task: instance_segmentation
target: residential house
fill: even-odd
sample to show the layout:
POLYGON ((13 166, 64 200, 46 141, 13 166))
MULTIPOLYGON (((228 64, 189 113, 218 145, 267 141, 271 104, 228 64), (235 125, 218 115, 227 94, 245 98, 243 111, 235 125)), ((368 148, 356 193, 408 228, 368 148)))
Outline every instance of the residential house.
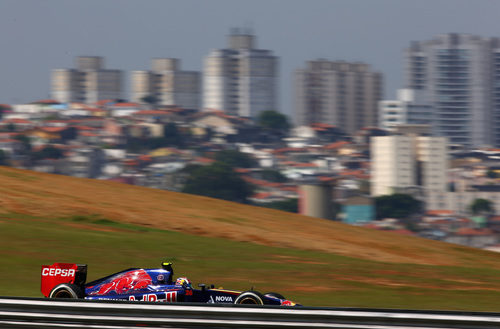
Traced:
POLYGON ((141 105, 137 103, 125 102, 118 102, 107 106, 107 109, 112 117, 124 117, 133 115, 137 112, 141 111, 142 110, 142 106, 141 105))
POLYGON ((4 138, 0 137, 0 150, 10 155, 18 153, 23 147, 22 143, 19 141, 15 139, 8 138, 4 138))
POLYGON ((446 237, 443 241, 467 246, 477 248, 483 248, 494 245, 498 244, 499 240, 497 235, 491 230, 486 228, 482 229, 468 228, 463 228, 458 230, 454 233, 446 237))
POLYGON ((342 201, 341 203, 343 216, 342 217, 342 222, 349 224, 363 224, 371 222, 375 219, 375 208, 374 199, 370 197, 364 196, 353 196, 342 201))
POLYGON ((33 121, 25 119, 13 118, 12 119, 4 118, 4 120, 0 121, 0 129, 4 130, 10 130, 19 132, 20 131, 25 131, 31 129, 37 125, 33 121))

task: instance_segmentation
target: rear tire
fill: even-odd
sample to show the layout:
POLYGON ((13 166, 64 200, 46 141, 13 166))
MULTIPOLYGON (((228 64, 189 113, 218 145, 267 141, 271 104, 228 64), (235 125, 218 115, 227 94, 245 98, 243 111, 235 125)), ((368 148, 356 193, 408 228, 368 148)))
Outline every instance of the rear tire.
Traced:
POLYGON ((256 291, 245 291, 247 292, 242 292, 236 299, 234 303, 236 304, 257 305, 264 305, 263 296, 263 295, 256 291))
POLYGON ((49 298, 62 298, 79 299, 84 297, 84 294, 82 290, 79 286, 72 284, 61 284, 52 289, 52 290, 49 295, 49 298))

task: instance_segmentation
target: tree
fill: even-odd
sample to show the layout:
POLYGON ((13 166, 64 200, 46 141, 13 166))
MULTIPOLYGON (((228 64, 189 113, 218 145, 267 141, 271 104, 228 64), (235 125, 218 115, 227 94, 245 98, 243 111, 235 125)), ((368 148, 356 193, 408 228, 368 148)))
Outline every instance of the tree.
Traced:
POLYGON ((8 157, 6 153, 1 149, 0 150, 0 165, 4 166, 7 165, 8 165, 8 157))
POLYGON ((182 190, 182 192, 206 196, 221 199, 243 203, 246 203, 249 196, 253 194, 253 187, 240 178, 233 168, 226 164, 218 162, 216 162, 208 166, 193 168, 182 190))
POLYGON ((147 103, 152 105, 156 105, 158 101, 158 98, 156 96, 152 95, 147 95, 141 98, 141 100, 142 102, 147 103))
POLYGON ((215 157, 215 161, 223 163, 233 168, 251 168, 257 166, 257 161, 253 158, 247 154, 236 150, 224 150, 216 153, 215 157))
POLYGON ((489 169, 486 174, 487 177, 490 178, 498 178, 499 176, 494 170, 490 169, 489 169))
POLYGON ((261 205, 262 207, 275 209, 294 213, 298 213, 298 199, 294 198, 296 199, 290 199, 288 200, 271 202, 266 204, 261 205))
POLYGON ((21 142, 22 148, 22 154, 26 154, 30 152, 31 152, 32 147, 31 145, 31 141, 29 137, 25 135, 18 135, 13 138, 18 141, 21 142))
POLYGON ((290 124, 286 116, 278 112, 269 110, 265 111, 259 113, 257 120, 258 125, 265 129, 283 134, 287 133, 290 127, 290 124))
POLYGON ((276 170, 270 169, 263 169, 260 174, 263 180, 279 183, 283 183, 287 181, 288 180, 286 176, 285 176, 280 172, 276 170))
POLYGON ((73 140, 77 137, 78 133, 77 128, 73 127, 68 127, 68 128, 62 131, 61 131, 60 135, 62 140, 65 141, 73 140))
POLYGON ((375 198, 376 216, 377 219, 390 218, 405 219, 416 213, 421 212, 421 202, 409 195, 396 193, 396 194, 382 196, 375 198))
POLYGON ((473 201, 470 206, 470 209, 472 213, 477 215, 480 214, 490 214, 494 212, 493 206, 491 201, 486 199, 478 198, 473 201))
POLYGON ((52 146, 49 146, 44 148, 37 152, 33 152, 33 156, 34 160, 49 159, 59 159, 64 157, 64 156, 63 152, 59 149, 52 146))
POLYGON ((128 137, 126 144, 126 149, 131 152, 140 152, 146 150, 150 150, 159 148, 164 147, 174 146, 179 147, 183 147, 185 143, 186 136, 181 133, 177 128, 176 123, 169 123, 163 126, 163 136, 159 137, 128 137))
POLYGON ((9 109, 9 107, 5 105, 1 104, 0 105, 0 120, 2 117, 4 112, 8 111, 9 109))
POLYGON ((165 140, 165 144, 167 145, 178 146, 182 147, 184 143, 183 137, 181 133, 179 131, 176 124, 171 122, 172 123, 167 123, 164 127, 163 132, 163 136, 165 140))

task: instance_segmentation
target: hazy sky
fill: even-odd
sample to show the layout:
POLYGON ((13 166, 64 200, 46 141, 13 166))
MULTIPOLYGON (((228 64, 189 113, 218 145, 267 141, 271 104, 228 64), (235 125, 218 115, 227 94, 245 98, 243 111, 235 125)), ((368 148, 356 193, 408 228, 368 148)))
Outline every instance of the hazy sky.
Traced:
POLYGON ((332 60, 364 61, 385 75, 385 97, 394 97, 396 89, 402 86, 403 50, 413 40, 427 40, 437 34, 452 32, 469 33, 489 37, 500 37, 500 1, 493 0, 255 0, 80 0, 0 0, 0 103, 16 104, 49 97, 51 69, 74 67, 74 56, 85 55, 105 56, 107 68, 126 70, 149 69, 151 57, 172 57, 181 59, 182 68, 186 70, 201 70, 203 57, 212 49, 227 47, 227 35, 231 27, 252 27, 257 37, 258 48, 272 50, 280 59, 280 110, 288 114, 292 112, 292 72, 309 60, 320 58, 332 60))

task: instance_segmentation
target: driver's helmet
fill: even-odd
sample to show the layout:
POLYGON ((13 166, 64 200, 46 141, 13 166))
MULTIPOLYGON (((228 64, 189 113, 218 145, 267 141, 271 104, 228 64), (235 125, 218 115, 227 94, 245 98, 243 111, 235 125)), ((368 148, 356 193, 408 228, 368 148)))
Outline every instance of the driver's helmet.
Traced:
POLYGON ((186 288, 191 288, 191 283, 189 279, 185 277, 180 277, 176 279, 175 284, 175 285, 182 286, 186 288))

